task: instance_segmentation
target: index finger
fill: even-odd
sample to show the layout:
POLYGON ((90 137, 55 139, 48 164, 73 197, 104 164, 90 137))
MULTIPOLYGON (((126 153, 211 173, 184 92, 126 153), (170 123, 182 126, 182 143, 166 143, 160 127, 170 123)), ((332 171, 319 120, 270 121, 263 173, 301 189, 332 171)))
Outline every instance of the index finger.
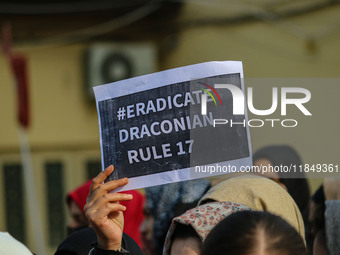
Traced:
POLYGON ((90 187, 89 194, 90 194, 102 184, 108 176, 112 173, 114 169, 113 165, 109 165, 105 170, 100 173, 94 178, 93 179, 90 187))

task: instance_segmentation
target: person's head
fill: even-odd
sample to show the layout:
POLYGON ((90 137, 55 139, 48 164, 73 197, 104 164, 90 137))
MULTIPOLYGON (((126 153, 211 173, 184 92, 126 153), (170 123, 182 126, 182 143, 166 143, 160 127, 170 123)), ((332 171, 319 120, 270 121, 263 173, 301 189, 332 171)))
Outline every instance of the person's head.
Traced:
POLYGON ((180 216, 174 218, 167 234, 162 255, 198 255, 203 241, 212 229, 224 218, 235 212, 245 210, 250 210, 250 208, 241 204, 230 202, 214 202, 202 205, 189 210, 180 216))
POLYGON ((67 194, 66 201, 68 206, 68 210, 71 217, 71 221, 70 222, 67 226, 67 230, 68 234, 70 234, 77 230, 88 226, 88 222, 85 216, 84 208, 91 184, 92 180, 90 180, 73 190, 67 194))
POLYGON ((223 220, 210 232, 203 244, 201 255, 219 254, 232 255, 306 255, 307 251, 303 240, 296 230, 280 217, 267 212, 248 211, 234 213, 223 220))
POLYGON ((295 228, 302 237, 305 238, 304 223, 299 209, 294 201, 287 191, 283 189, 280 185, 266 178, 253 175, 245 175, 243 176, 235 177, 224 181, 211 188, 203 197, 199 203, 201 205, 208 202, 215 201, 231 201, 245 205, 253 210, 270 212, 280 216, 295 228))

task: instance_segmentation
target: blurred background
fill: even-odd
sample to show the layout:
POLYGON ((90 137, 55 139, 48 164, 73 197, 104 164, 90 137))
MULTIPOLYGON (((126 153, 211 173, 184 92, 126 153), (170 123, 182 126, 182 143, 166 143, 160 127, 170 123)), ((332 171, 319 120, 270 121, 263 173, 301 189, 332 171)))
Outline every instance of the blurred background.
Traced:
MULTIPOLYGON (((27 208, 30 202, 24 189, 24 177, 20 152, 19 126, 24 126, 31 150, 32 163, 38 200, 38 208, 45 238, 46 254, 53 254, 57 246, 66 237, 66 225, 69 220, 65 200, 66 193, 101 171, 98 120, 92 87, 98 85, 153 72, 208 61, 238 60, 243 62, 246 87, 254 87, 254 103, 259 109, 271 106, 271 88, 286 86, 304 87, 311 91, 312 99, 306 106, 314 116, 306 117, 298 111, 292 111, 288 118, 299 120, 299 126, 295 128, 269 127, 251 128, 253 152, 264 145, 285 144, 293 146, 299 153, 304 163, 316 163, 339 164, 339 140, 338 129, 340 121, 337 117, 339 108, 340 32, 340 0, 213 0, 153 1, 133 0, 129 1, 89 0, 37 0, 33 1, 13 0, 0 0, 0 23, 2 28, 11 27, 11 31, 5 28, 0 42, 7 47, 0 55, 0 184, 0 230, 9 232, 33 251, 37 250, 33 241, 33 227, 28 218, 27 208), (22 55, 27 67, 27 90, 28 102, 24 105, 29 121, 20 124, 17 117, 18 101, 25 100, 25 95, 17 95, 16 83, 8 58, 8 45, 12 45, 12 52, 22 55)), ((321 182, 322 178, 310 178, 312 193, 321 182)))

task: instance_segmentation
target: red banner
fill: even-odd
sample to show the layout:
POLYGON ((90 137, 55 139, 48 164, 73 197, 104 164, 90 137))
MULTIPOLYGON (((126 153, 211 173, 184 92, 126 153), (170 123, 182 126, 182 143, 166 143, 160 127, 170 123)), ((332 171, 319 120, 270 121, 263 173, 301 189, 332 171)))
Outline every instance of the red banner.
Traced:
POLYGON ((29 127, 29 94, 28 81, 27 64, 27 60, 25 56, 18 54, 14 53, 11 48, 12 35, 11 34, 11 29, 9 25, 3 26, 3 43, 2 47, 5 54, 6 54, 9 61, 16 81, 17 101, 17 112, 18 120, 21 126, 25 128, 29 127))

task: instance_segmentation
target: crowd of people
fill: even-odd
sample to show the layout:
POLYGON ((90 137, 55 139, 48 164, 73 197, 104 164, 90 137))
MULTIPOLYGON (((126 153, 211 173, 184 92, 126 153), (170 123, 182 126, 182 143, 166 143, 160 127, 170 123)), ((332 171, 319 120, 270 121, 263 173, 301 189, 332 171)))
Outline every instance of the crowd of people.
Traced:
MULTIPOLYGON (((323 184, 311 197, 308 182, 303 173, 291 176, 278 173, 262 174, 264 176, 239 174, 227 175, 212 182, 202 179, 182 182, 146 188, 144 209, 130 208, 126 201, 140 200, 138 195, 127 193, 112 193, 112 191, 127 184, 128 178, 103 182, 114 170, 114 166, 110 166, 93 179, 83 212, 90 227, 78 231, 67 237, 56 250, 56 255, 67 254, 79 254, 102 255, 117 254, 174 255, 222 254, 247 255, 263 254, 294 255, 336 255, 340 249, 340 222, 337 217, 340 213, 339 180, 326 179, 323 184), (126 233, 125 225, 132 222, 124 215, 131 210, 135 218, 144 213, 144 219, 141 224, 134 222, 135 234, 139 231, 141 240, 126 233)), ((301 165, 300 157, 294 149, 288 146, 270 146, 261 149, 254 154, 254 165, 301 165)))
MULTIPOLYGON (((262 174, 264 176, 244 174, 230 174, 214 180, 199 179, 146 188, 144 193, 137 191, 111 192, 127 184, 129 180, 126 178, 105 182, 106 178, 114 171, 114 166, 109 166, 94 178, 67 194, 66 202, 72 219, 68 226, 68 235, 56 250, 55 255, 112 255, 116 254, 147 255, 204 255, 213 254, 248 255, 338 255, 340 250, 340 178, 326 179, 311 197, 307 177, 302 174, 291 176, 278 173, 262 174)), ((258 150, 253 157, 254 165, 301 165, 300 157, 294 149, 288 146, 270 146, 258 150)), ((29 254, 25 250, 20 254, 29 254)))

